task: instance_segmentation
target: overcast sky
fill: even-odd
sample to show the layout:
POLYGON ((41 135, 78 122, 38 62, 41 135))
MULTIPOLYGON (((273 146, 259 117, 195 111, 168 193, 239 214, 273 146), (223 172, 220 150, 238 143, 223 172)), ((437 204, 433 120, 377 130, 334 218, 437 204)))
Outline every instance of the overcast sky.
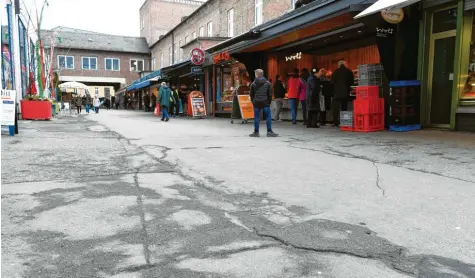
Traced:
MULTIPOLYGON (((136 36, 140 36, 139 13, 139 9, 145 0, 48 0, 49 6, 45 8, 43 23, 42 29, 50 29, 58 26, 62 26, 92 31, 117 35, 136 36)), ((35 0, 20 0, 31 9, 34 5, 35 0)), ((38 7, 45 0, 36 0, 38 7)), ((36 11, 32 10, 36 18, 36 11)))

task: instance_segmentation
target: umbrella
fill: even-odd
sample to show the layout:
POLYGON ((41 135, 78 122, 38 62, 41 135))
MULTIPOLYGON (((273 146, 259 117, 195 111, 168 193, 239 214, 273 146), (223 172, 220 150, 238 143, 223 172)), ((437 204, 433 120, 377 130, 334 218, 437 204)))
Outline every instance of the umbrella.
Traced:
POLYGON ((81 89, 88 90, 88 86, 82 83, 76 82, 67 82, 60 84, 58 87, 63 90, 64 89, 81 89))

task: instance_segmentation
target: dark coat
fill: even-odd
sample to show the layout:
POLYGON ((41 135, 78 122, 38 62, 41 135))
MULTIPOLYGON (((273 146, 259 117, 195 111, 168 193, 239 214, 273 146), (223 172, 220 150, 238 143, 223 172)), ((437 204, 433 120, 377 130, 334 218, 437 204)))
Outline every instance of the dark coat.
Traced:
POLYGON ((159 90, 159 102, 161 106, 161 107, 165 107, 170 108, 171 102, 170 104, 171 93, 172 95, 170 88, 169 88, 165 86, 161 86, 159 90))
POLYGON ((272 100, 272 87, 269 81, 268 81, 263 77, 259 77, 261 78, 256 78, 250 87, 250 94, 251 100, 253 103, 254 107, 258 108, 269 107, 272 100))
POLYGON ((334 97, 337 99, 345 99, 349 97, 351 89, 350 87, 354 84, 354 76, 352 71, 344 66, 345 65, 341 65, 338 69, 333 72, 332 77, 331 79, 334 87, 334 97))
POLYGON ((320 99, 321 87, 321 83, 320 79, 319 79, 313 75, 311 76, 310 76, 307 82, 306 99, 306 107, 308 111, 320 111, 320 99))
POLYGON ((274 84, 274 97, 277 98, 285 98, 286 89, 285 88, 282 81, 280 80, 276 80, 274 84))

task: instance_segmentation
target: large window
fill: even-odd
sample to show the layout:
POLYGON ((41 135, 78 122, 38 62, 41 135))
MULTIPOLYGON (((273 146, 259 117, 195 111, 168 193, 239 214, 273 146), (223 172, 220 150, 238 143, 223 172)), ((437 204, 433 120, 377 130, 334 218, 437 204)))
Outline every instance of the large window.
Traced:
POLYGON ((255 0, 255 25, 258 25, 262 24, 263 20, 263 0, 255 0))
POLYGON ((228 37, 233 37, 234 35, 234 9, 229 9, 227 13, 228 21, 227 27, 228 31, 228 37))
POLYGON ((61 69, 74 69, 74 56, 70 56, 58 55, 58 68, 61 69))
POLYGON ((173 47, 174 48, 174 52, 173 55, 174 53, 173 60, 174 60, 173 63, 176 63, 178 60, 178 46, 176 42, 173 47))
POLYGON ((145 23, 144 25, 144 19, 141 19, 141 30, 145 29, 144 28, 145 23))
POLYGON ((199 32, 199 37, 204 37, 204 27, 202 27, 204 26, 200 27, 199 32))
POLYGON ((164 67, 164 57, 163 53, 164 52, 160 53, 160 69, 164 67))
POLYGON ((136 59, 131 59, 130 62, 131 65, 130 70, 136 72, 140 72, 144 71, 144 60, 136 59))
POLYGON ((189 36, 185 36, 185 45, 187 45, 189 41, 189 36))
POLYGON ((173 63, 173 46, 169 46, 169 65, 172 65, 173 63))
POLYGON ((469 51, 469 59, 464 62, 468 64, 468 73, 465 77, 462 71, 462 77, 464 81, 464 86, 462 92, 461 99, 475 99, 475 44, 472 42, 475 42, 475 12, 473 15, 470 45, 469 49, 465 49, 464 51, 469 51))
POLYGON ((119 71, 120 69, 120 60, 117 58, 105 58, 105 70, 110 71, 119 71))
POLYGON ((196 39, 197 35, 196 31, 195 33, 194 31, 192 34, 192 39, 196 39))
POLYGON ((82 57, 82 69, 87 70, 97 70, 97 58, 95 57, 82 57))
POLYGON ((152 71, 156 70, 156 59, 157 58, 153 57, 151 63, 151 69, 152 71))
POLYGON ((182 44, 182 40, 179 40, 179 61, 182 61, 183 59, 183 53, 182 44))
POLYGON ((207 23, 207 37, 212 37, 212 23, 211 21, 207 23))

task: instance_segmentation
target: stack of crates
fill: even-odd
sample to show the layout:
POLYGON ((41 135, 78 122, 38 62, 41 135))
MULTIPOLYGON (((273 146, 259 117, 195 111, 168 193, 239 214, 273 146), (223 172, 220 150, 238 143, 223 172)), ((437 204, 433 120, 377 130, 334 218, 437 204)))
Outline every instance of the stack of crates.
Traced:
POLYGON ((390 81, 389 108, 389 113, 390 131, 405 131, 418 130, 421 128, 420 121, 420 105, 421 83, 417 80, 412 80, 408 81, 390 81))
POLYGON ((353 111, 341 111, 340 114, 340 130, 343 131, 354 131, 354 120, 353 111))
POLYGON ((382 86, 384 81, 384 69, 382 65, 380 64, 368 64, 364 65, 359 65, 358 68, 358 85, 361 86, 382 86))
POLYGON ((354 109, 354 131, 359 132, 370 132, 384 130, 384 98, 380 98, 380 87, 376 85, 377 86, 358 86, 356 90, 356 99, 353 103, 354 109))

